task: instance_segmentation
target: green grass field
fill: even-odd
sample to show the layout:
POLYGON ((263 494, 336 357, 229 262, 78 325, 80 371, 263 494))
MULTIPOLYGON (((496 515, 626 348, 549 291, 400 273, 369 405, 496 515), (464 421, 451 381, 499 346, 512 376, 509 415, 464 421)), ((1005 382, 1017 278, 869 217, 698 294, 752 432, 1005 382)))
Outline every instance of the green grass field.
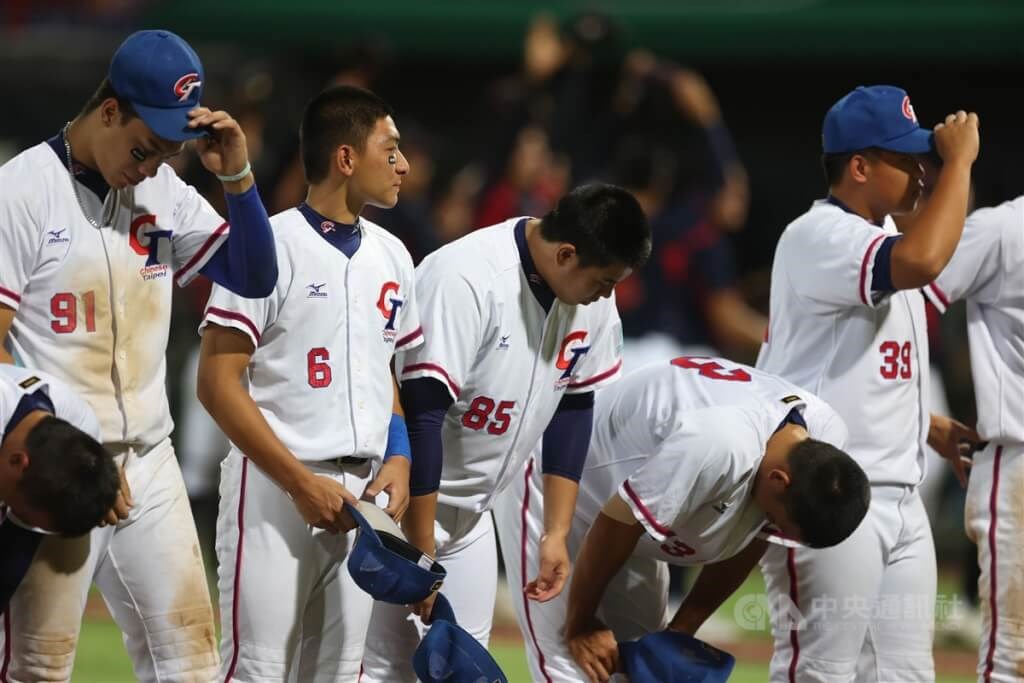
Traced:
MULTIPOLYGON (((108 619, 88 618, 84 625, 72 680, 76 683, 131 683, 134 679, 130 664, 121 641, 120 631, 114 623, 108 619)), ((523 644, 505 641, 492 644, 492 651, 502 667, 511 683, 528 683, 530 679, 526 663, 523 644)), ((768 680, 768 664, 767 656, 761 661, 739 661, 730 679, 730 683, 763 683, 768 680)), ((718 614, 724 619, 735 619, 737 603, 746 596, 761 593, 764 589, 760 575, 755 573, 733 597, 723 605, 718 614)), ((969 675, 945 675, 940 672, 936 683, 972 683, 976 678, 969 675)), ((769 638, 767 631, 746 631, 746 640, 766 642, 769 638)), ((939 590, 940 596, 953 594, 953 586, 940 580, 939 590)))

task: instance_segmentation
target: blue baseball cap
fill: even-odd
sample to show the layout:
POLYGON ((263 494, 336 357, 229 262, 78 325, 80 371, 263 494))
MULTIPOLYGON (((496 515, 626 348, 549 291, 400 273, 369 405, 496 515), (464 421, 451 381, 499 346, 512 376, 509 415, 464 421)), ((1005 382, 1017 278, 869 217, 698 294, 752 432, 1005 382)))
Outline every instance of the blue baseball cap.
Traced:
POLYGON ((507 678, 486 648, 462 628, 457 625, 453 609, 443 594, 437 593, 430 617, 431 625, 413 655, 412 665, 418 679, 423 683, 507 683, 507 678))
POLYGON ((111 61, 108 77, 115 92, 121 97, 129 101, 144 123, 159 137, 174 142, 180 142, 206 135, 204 130, 188 128, 188 112, 199 106, 204 76, 203 67, 195 51, 179 36, 166 30, 145 30, 131 34, 119 47, 111 61))
POLYGON ((894 85, 859 86, 835 103, 826 114, 823 127, 823 146, 825 154, 839 154, 852 152, 873 147, 902 153, 923 154, 933 150, 933 134, 931 130, 921 128, 907 93, 894 85))
POLYGON ((620 665, 632 683, 661 683, 668 680, 677 683, 725 683, 735 665, 735 657, 687 634, 673 631, 661 631, 646 635, 635 641, 619 643, 620 665))
POLYGON ((348 504, 346 508, 358 524, 359 530, 347 562, 348 571, 357 585, 377 600, 390 603, 405 605, 421 601, 440 588, 446 575, 443 566, 408 542, 395 522, 382 510, 370 502, 360 501, 358 509, 348 504))

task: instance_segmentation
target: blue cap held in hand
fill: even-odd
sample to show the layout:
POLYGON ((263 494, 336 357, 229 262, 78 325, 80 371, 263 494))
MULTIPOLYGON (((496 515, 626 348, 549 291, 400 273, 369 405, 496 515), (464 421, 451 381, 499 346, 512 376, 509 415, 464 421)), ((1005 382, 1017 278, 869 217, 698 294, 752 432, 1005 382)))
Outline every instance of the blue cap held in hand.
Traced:
POLYGON ((675 683, 725 683, 735 665, 735 658, 730 654, 683 633, 671 631, 661 631, 646 635, 638 640, 619 643, 619 656, 621 668, 632 683, 662 683, 669 680, 675 683))
POLYGON ((159 137, 172 142, 179 142, 200 137, 206 133, 202 129, 188 129, 188 112, 199 106, 204 76, 202 64, 192 47, 176 34, 162 30, 145 30, 131 34, 121 45, 112 58, 108 75, 112 87, 119 96, 129 101, 144 123, 159 137))
POLYGON ((933 134, 931 130, 921 128, 907 93, 900 88, 885 85, 859 86, 835 103, 826 114, 823 127, 823 151, 827 154, 843 154, 871 148, 877 148, 897 152, 916 154, 929 153, 933 148, 933 134))
POLYGON ((446 574, 444 568, 433 559, 406 541, 400 529, 385 512, 372 503, 360 500, 358 509, 346 504, 346 508, 358 524, 358 534, 347 562, 348 571, 357 585, 377 600, 390 603, 405 605, 419 602, 441 587, 446 574))
POLYGON ((508 683, 506 677, 486 648, 462 628, 457 625, 453 609, 443 594, 437 593, 430 618, 431 625, 413 655, 412 665, 418 679, 424 683, 508 683))

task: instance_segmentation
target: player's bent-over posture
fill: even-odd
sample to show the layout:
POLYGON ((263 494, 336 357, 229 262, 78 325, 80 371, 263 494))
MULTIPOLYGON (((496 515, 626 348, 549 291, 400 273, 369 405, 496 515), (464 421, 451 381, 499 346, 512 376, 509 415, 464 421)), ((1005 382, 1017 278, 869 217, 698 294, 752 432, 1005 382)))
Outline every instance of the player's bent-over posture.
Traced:
MULTIPOLYGON (((414 454, 410 508, 403 525, 410 541, 443 563, 447 571, 445 590, 462 627, 485 646, 489 637, 497 580, 495 540, 489 512, 496 495, 521 473, 525 459, 541 438, 555 445, 544 463, 544 494, 549 510, 539 552, 539 572, 529 594, 543 599, 559 593, 569 572, 566 540, 576 499, 577 483, 590 438, 594 390, 619 377, 621 333, 612 295, 613 286, 646 260, 650 250, 650 232, 641 208, 631 194, 614 186, 595 184, 573 189, 543 219, 517 218, 471 233, 428 256, 417 268, 417 288, 425 341, 422 347, 400 354, 397 363, 414 454)), ((408 609, 379 603, 375 606, 362 679, 390 683, 415 680, 409 661, 420 637, 408 609)), ((430 598, 414 608, 422 616, 429 614, 430 598)))
POLYGON ((81 536, 97 526, 114 504, 120 485, 119 473, 112 457, 99 442, 99 424, 92 410, 63 383, 43 373, 0 364, 0 610, 5 610, 12 594, 28 569, 43 535, 54 534, 81 536))
POLYGON ((933 681, 932 644, 936 587, 936 564, 931 531, 917 487, 924 475, 926 440, 962 474, 958 441, 974 433, 953 420, 927 413, 928 354, 924 299, 919 289, 929 284, 949 261, 961 234, 966 211, 970 171, 979 147, 977 116, 960 112, 950 115, 931 132, 920 128, 906 92, 891 86, 859 87, 838 101, 826 114, 823 133, 824 165, 830 194, 786 227, 777 245, 771 279, 769 331, 756 365, 813 392, 833 406, 851 430, 846 449, 864 469, 872 485, 872 500, 866 520, 844 543, 826 550, 770 547, 761 562, 773 608, 775 646, 771 666, 772 681, 933 681), (900 233, 890 216, 913 211, 921 194, 923 170, 916 156, 928 153, 933 145, 945 162, 930 201, 900 233), (785 622, 794 604, 804 619, 799 630, 785 622))
MULTIPOLYGON (((525 638, 533 681, 605 681, 618 667, 616 644, 666 627, 692 634, 741 583, 773 540, 826 548, 843 540, 857 527, 866 512, 870 496, 866 475, 851 457, 840 450, 846 438, 845 424, 825 402, 784 380, 729 361, 702 357, 682 357, 637 370, 597 395, 592 443, 583 473, 569 544, 574 563, 571 590, 543 604, 516 601, 517 615, 525 638), (707 566, 672 620, 668 613, 668 564, 707 566), (736 557, 728 572, 719 562, 736 557)), ((520 579, 523 549, 536 545, 545 513, 537 476, 526 473, 510 486, 495 509, 496 524, 521 534, 519 542, 503 551, 512 586, 520 579)))
POLYGON ((5 616, 1 667, 10 681, 68 681, 88 590, 95 579, 119 627, 139 681, 209 681, 218 671, 214 621, 193 519, 169 436, 172 428, 165 387, 165 355, 170 321, 172 282, 185 285, 200 273, 246 296, 264 296, 272 289, 276 271, 272 232, 249 169, 244 132, 228 113, 199 107, 204 71, 194 50, 178 36, 164 31, 142 31, 127 38, 114 55, 107 78, 79 114, 54 137, 21 153, 0 168, 0 251, 0 360, 45 370, 63 381, 91 405, 100 421, 102 440, 127 475, 110 525, 79 539, 47 537, 5 616), (195 137, 202 164, 223 182, 231 228, 193 188, 184 184, 164 161, 195 137))
POLYGON ((205 312, 198 387, 201 400, 234 445, 222 465, 217 538, 222 634, 222 681, 355 681, 359 670, 373 600, 355 584, 343 564, 355 539, 354 525, 342 503, 356 504, 358 496, 385 491, 389 496, 388 512, 399 518, 408 503, 409 447, 390 362, 395 351, 423 343, 414 297, 414 271, 410 255, 397 238, 359 215, 366 204, 391 209, 397 202, 401 180, 409 169, 389 107, 371 92, 341 86, 321 93, 307 106, 300 131, 301 153, 309 189, 305 203, 272 217, 280 267, 276 289, 266 299, 248 300, 217 286, 205 312))
POLYGON ((954 256, 939 278, 926 290, 941 311, 952 301, 966 299, 971 366, 977 399, 978 433, 988 445, 973 457, 965 511, 966 532, 977 545, 980 570, 979 591, 982 607, 983 626, 977 674, 982 681, 1019 681, 1024 674, 1024 557, 1020 541, 1024 532, 1024 519, 1018 511, 1024 485, 1024 352, 1024 196, 995 207, 974 211, 968 218, 954 256))

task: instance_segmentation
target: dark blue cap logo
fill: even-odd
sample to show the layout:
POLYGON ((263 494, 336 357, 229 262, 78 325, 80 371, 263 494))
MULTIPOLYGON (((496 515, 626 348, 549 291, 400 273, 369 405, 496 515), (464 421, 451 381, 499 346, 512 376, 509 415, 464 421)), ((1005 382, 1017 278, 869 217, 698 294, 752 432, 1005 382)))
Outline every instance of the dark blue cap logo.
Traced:
POLYGON ((197 55, 188 43, 174 33, 162 30, 148 30, 137 32, 128 37, 114 54, 108 76, 112 86, 119 96, 129 102, 146 125, 158 136, 168 141, 179 142, 205 135, 204 131, 188 128, 188 112, 199 106, 203 82, 203 67, 197 55))
POLYGON ((878 85, 857 88, 835 103, 826 115, 823 127, 823 146, 825 154, 842 154, 873 148, 912 154, 926 154, 933 148, 932 131, 920 127, 909 97, 905 91, 894 86, 878 85))

